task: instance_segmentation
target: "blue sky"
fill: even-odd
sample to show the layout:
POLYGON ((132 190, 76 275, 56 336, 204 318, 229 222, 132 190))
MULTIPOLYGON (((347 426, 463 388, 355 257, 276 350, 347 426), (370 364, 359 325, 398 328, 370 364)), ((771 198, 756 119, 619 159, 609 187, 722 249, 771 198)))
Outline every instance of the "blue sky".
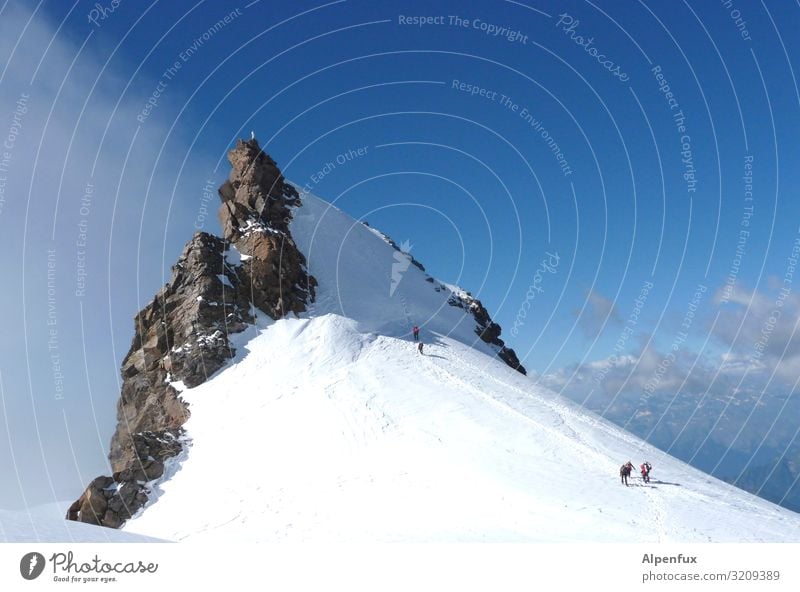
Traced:
POLYGON ((6 336, 0 346, 5 425, 0 426, 0 474, 18 475, 23 488, 2 495, 0 506, 67 498, 103 469, 118 390, 118 368, 132 337, 132 318, 168 278, 169 268, 196 227, 216 233, 216 195, 204 200, 204 185, 218 186, 228 173, 224 155, 236 138, 255 133, 289 178, 412 247, 412 252, 435 277, 459 284, 483 300, 528 368, 565 393, 592 391, 592 368, 606 368, 602 386, 611 399, 621 390, 642 389, 668 354, 691 307, 693 319, 680 345, 682 359, 669 365, 655 391, 683 390, 696 360, 714 370, 692 394, 721 396, 739 381, 751 393, 791 393, 800 363, 796 357, 797 286, 783 282, 800 223, 798 148, 800 101, 796 76, 800 11, 784 2, 402 2, 122 2, 109 2, 5 2, 0 9, 0 133, 14 132, 0 183, 0 261, 7 284, 0 293, 6 336), (782 286, 791 289, 776 330, 772 329, 755 372, 735 374, 751 357, 782 286), (555 253, 559 264, 537 277, 537 268, 555 253), (745 162, 752 159, 752 189, 745 187, 745 162), (631 355, 632 367, 607 360, 631 355))

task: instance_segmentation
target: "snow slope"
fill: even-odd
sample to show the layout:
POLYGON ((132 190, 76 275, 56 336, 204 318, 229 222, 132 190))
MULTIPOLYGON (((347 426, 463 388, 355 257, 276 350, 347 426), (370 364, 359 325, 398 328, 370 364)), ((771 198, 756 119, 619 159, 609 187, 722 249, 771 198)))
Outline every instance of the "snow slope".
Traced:
POLYGON ((395 251, 369 229, 310 195, 305 197, 291 230, 320 284, 316 306, 303 318, 269 322, 238 336, 237 359, 204 384, 183 393, 193 412, 185 426, 192 445, 170 468, 169 477, 160 483, 157 496, 124 530, 173 540, 370 542, 375 541, 800 541, 800 516, 723 483, 649 447, 635 437, 545 390, 503 364, 473 333, 474 322, 463 310, 446 305, 450 290, 437 292, 421 270, 409 265, 390 294, 395 251), (637 465, 647 457, 655 466, 649 487, 635 477, 627 489, 619 483, 618 466, 630 458, 637 465), (412 324, 420 324, 427 349, 421 357, 406 333, 412 324))
POLYGON ((447 304, 450 297, 465 295, 461 289, 438 282, 410 263, 410 259, 388 245, 380 233, 353 219, 330 204, 310 194, 303 194, 303 206, 295 210, 290 230, 301 252, 305 254, 310 272, 319 282, 316 302, 310 311, 310 316, 333 313, 355 320, 359 331, 409 337, 412 326, 417 325, 422 329, 424 339, 430 339, 434 333, 445 335, 493 356, 496 350, 479 339, 475 332, 476 321, 466 310, 447 304))
POLYGON ((131 533, 65 520, 66 511, 71 502, 67 501, 37 506, 25 511, 16 511, 0 510, 0 542, 12 543, 35 542, 60 543, 87 543, 124 542, 130 543, 143 542, 163 542, 153 538, 131 533))

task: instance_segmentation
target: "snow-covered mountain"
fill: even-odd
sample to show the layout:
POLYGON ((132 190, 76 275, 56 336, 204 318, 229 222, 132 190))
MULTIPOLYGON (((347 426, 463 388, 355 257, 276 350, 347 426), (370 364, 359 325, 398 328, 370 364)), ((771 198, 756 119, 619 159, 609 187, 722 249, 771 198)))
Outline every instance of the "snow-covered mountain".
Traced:
POLYGON ((311 194, 300 194, 271 173, 268 188, 261 174, 251 175, 257 143, 240 143, 231 155, 232 186, 222 188, 226 242, 198 233, 174 268, 173 280, 137 318, 137 337, 123 367, 124 384, 118 431, 115 476, 96 479, 71 509, 72 517, 168 540, 369 542, 380 541, 800 541, 800 516, 703 474, 529 380, 481 303, 460 288, 437 281, 390 239, 311 194), (287 277, 277 260, 252 245, 253 233, 296 251, 287 277), (630 458, 637 465, 647 459, 655 466, 649 485, 634 476, 628 488, 619 482, 618 467, 630 458), (275 227, 260 212, 273 207, 266 194, 291 211, 287 227, 275 227), (253 260, 283 282, 277 291, 264 283, 253 260), (168 410, 144 388, 145 378, 158 387, 168 410), (418 324, 425 350, 420 355, 409 330, 418 324), (153 328, 167 324, 165 338, 153 328), (268 296, 248 297, 248 289, 268 296), (193 314, 203 323, 185 322, 193 314))
POLYGON ((731 487, 653 449, 631 435, 543 389, 495 358, 493 348, 476 337, 473 318, 462 308, 447 304, 454 294, 411 264, 398 279, 391 276, 397 251, 378 234, 313 195, 305 195, 289 229, 318 283, 316 302, 301 317, 265 321, 236 337, 238 354, 231 364, 200 386, 181 392, 192 413, 184 427, 191 444, 168 468, 169 476, 157 485, 157 496, 123 529, 174 540, 279 541, 800 541, 800 516, 731 487), (628 488, 619 483, 618 467, 630 458, 637 464, 648 458, 655 466, 649 486, 634 478, 628 488), (421 326, 425 353, 420 356, 408 332, 413 323, 421 326))

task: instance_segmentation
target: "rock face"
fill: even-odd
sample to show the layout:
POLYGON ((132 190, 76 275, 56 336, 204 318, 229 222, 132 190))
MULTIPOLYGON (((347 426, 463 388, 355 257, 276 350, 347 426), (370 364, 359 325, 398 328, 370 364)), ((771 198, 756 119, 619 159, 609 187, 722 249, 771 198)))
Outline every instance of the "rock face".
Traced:
POLYGON ((473 315, 476 322, 475 332, 484 342, 494 346, 499 358, 512 368, 525 375, 527 371, 521 364, 514 350, 505 346, 505 342, 499 337, 501 333, 501 326, 493 321, 480 301, 467 292, 454 292, 448 300, 448 304, 464 309, 473 315))
POLYGON ((227 156, 233 168, 227 181, 218 189, 222 204, 219 212, 224 238, 198 231, 187 244, 173 268, 171 279, 135 318, 135 337, 121 368, 123 383, 117 409, 118 422, 109 454, 113 476, 96 477, 68 510, 67 519, 118 528, 147 502, 149 490, 147 483, 163 475, 165 461, 179 454, 183 447, 179 437, 190 410, 180 397, 180 386, 191 388, 204 382, 236 354, 228 338, 246 328, 259 310, 275 319, 303 311, 314 298, 315 279, 307 273, 305 258, 297 248, 288 230, 293 208, 302 206, 297 191, 286 183, 274 160, 262 152, 257 140, 239 141, 227 156))
POLYGON ((219 212, 224 238, 234 244, 247 259, 240 268, 241 280, 251 288, 248 296, 253 304, 274 318, 278 318, 290 312, 302 312, 309 297, 313 298, 315 280, 307 274, 304 257, 297 248, 288 230, 288 225, 291 220, 291 208, 300 205, 300 198, 296 189, 287 183, 273 160, 261 151, 256 141, 241 142, 228 155, 233 168, 228 180, 220 188, 219 193, 223 202, 219 212))

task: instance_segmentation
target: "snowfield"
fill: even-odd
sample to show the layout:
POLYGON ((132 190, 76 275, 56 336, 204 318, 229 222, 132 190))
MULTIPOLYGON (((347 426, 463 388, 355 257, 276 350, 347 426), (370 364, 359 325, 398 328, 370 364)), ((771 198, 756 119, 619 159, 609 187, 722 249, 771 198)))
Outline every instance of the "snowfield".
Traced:
POLYGON ((237 336, 237 357, 206 383, 183 392, 193 414, 185 426, 191 444, 156 487, 157 496, 124 530, 177 541, 418 542, 425 541, 518 542, 595 541, 621 542, 716 541, 800 541, 800 516, 726 484, 656 450, 635 437, 545 389, 503 364, 474 334, 474 320, 464 310, 446 304, 452 293, 409 264, 374 232, 313 196, 307 195, 290 228, 319 285, 317 303, 301 318, 267 321, 237 336), (618 467, 630 458, 637 466, 647 458, 655 466, 649 486, 634 475, 629 488, 620 484, 618 467), (409 334, 412 324, 420 325, 426 353, 420 356, 409 334))
POLYGON ((0 510, 0 542, 13 543, 29 543, 33 542, 56 543, 95 543, 118 542, 126 543, 149 542, 166 542, 146 536, 65 520, 66 511, 71 502, 67 501, 32 507, 27 511, 18 511, 0 510))
POLYGON ((710 477, 643 444, 634 437, 546 391, 537 390, 529 380, 498 362, 485 363, 485 355, 444 336, 422 357, 405 339, 359 332, 354 321, 332 314, 316 318, 275 322, 247 344, 242 359, 205 384, 184 392, 193 412, 186 428, 193 442, 175 475, 161 484, 161 496, 124 530, 175 540, 368 542, 373 541, 800 541, 800 517, 710 477), (636 476, 627 488, 619 483, 618 467, 629 458, 640 463, 646 456, 655 466, 649 487, 636 476))

